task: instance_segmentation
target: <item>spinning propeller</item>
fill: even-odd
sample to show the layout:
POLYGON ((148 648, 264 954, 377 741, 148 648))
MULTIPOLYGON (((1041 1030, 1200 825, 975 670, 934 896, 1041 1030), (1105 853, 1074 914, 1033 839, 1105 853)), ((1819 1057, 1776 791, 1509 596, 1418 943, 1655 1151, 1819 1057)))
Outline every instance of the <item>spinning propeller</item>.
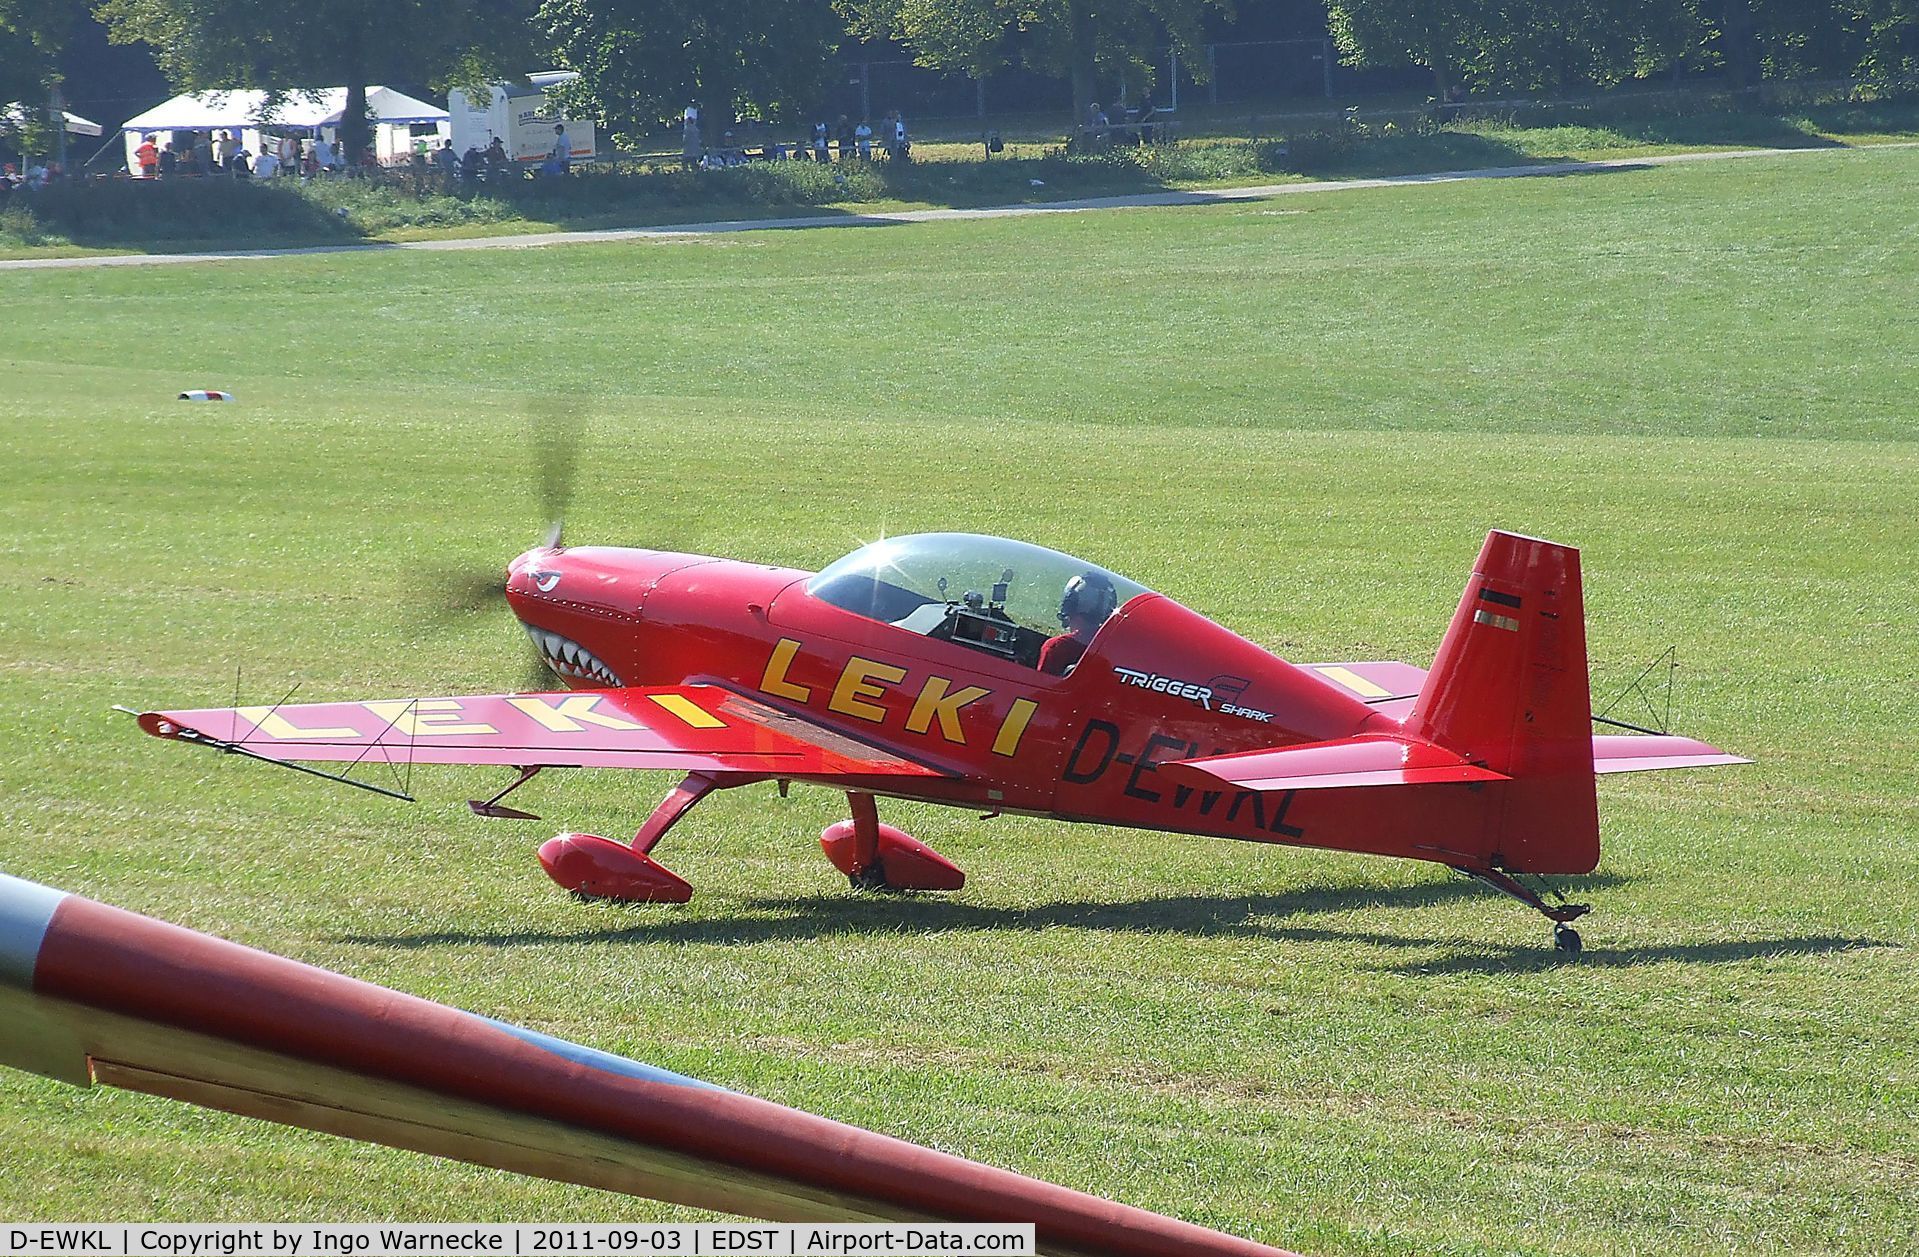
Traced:
MULTIPOLYGON (((584 418, 576 403, 548 397, 528 410, 536 492, 542 519, 548 522, 538 544, 549 549, 562 547, 564 518, 575 484, 584 418)), ((502 568, 495 566, 481 572, 465 567, 444 569, 426 576, 424 583, 432 590, 425 622, 432 628, 445 629, 471 616, 504 605, 506 581, 502 568)), ((556 679, 529 640, 527 666, 517 686, 523 690, 552 689, 556 679)))

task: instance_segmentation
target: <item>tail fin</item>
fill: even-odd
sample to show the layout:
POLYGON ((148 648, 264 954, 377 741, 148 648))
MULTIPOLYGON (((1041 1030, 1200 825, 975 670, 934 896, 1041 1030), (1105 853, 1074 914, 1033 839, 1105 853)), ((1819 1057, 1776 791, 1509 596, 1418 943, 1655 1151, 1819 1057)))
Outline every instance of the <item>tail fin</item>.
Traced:
POLYGON ((1591 871, 1598 861, 1598 828, 1588 666, 1578 550, 1496 530, 1489 534, 1430 672, 1404 724, 1406 731, 1513 780, 1488 787, 1497 792, 1481 839, 1493 867, 1520 872, 1575 874, 1591 871))

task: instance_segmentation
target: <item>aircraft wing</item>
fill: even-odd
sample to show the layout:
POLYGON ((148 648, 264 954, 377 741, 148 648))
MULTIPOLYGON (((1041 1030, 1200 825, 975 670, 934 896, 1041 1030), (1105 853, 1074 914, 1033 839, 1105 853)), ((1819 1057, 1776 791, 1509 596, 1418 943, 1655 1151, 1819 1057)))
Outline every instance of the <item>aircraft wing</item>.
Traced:
POLYGON ((720 686, 678 686, 138 712, 139 727, 151 735, 285 762, 342 761, 377 765, 472 764, 523 767, 612 767, 776 776, 940 776, 945 774, 720 686))
POLYGON ((82 1086, 112 1085, 251 1117, 561 1181, 776 1221, 878 1221, 1033 1222, 1041 1252, 1119 1257, 1289 1257, 1275 1249, 713 1086, 696 1079, 352 979, 0 874, 0 1062, 82 1086))

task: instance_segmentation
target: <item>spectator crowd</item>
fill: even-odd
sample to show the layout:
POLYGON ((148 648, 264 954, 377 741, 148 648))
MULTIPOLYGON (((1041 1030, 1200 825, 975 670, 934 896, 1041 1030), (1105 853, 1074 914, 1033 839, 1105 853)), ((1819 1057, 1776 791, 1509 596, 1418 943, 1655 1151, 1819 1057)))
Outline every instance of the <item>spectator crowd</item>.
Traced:
MULTIPOLYGON (((142 134, 132 153, 132 178, 143 180, 225 178, 237 181, 305 180, 368 177, 396 168, 439 177, 449 185, 495 184, 527 177, 525 165, 514 161, 498 135, 485 147, 470 145, 460 152, 451 139, 416 138, 409 154, 384 166, 370 147, 356 164, 349 162, 342 147, 321 133, 304 134, 259 132, 251 147, 245 135, 226 128, 202 131, 142 134)), ((876 126, 865 117, 856 122, 842 113, 834 123, 819 117, 798 133, 781 137, 767 124, 738 120, 710 144, 703 132, 700 107, 688 106, 682 118, 682 164, 686 169, 718 170, 756 161, 872 162, 878 158, 901 163, 912 160, 905 116, 897 110, 887 113, 876 126)), ((0 194, 41 188, 64 177, 58 162, 39 161, 0 167, 0 194)), ((562 176, 572 168, 571 146, 563 125, 555 125, 551 148, 532 170, 540 176, 562 176)))
POLYGON ((832 125, 820 116, 802 134, 786 139, 778 138, 769 126, 739 122, 723 132, 717 143, 709 147, 705 142, 700 105, 689 105, 682 117, 682 165, 689 169, 724 169, 756 160, 808 160, 823 163, 871 162, 877 148, 890 162, 910 161, 910 143, 904 115, 897 110, 887 113, 876 129, 866 117, 855 123, 844 113, 832 125))

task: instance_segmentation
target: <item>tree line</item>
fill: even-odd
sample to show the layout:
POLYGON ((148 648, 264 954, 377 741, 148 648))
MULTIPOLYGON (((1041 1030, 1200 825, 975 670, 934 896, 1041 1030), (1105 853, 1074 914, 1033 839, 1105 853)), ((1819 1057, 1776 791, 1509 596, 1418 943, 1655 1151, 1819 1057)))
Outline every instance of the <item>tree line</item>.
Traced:
MULTIPOLYGON (((1265 7, 1300 8, 1296 0, 822 0, 198 0, 0 0, 0 101, 44 99, 65 35, 91 11, 120 43, 145 43, 179 89, 347 85, 350 94, 342 140, 353 153, 365 144, 364 92, 372 83, 424 83, 445 90, 552 64, 580 72, 568 104, 602 118, 615 134, 645 135, 694 100, 721 126, 737 116, 796 121, 826 97, 847 39, 896 41, 923 67, 984 77, 1013 65, 1071 81, 1075 119, 1101 94, 1123 85, 1134 98, 1152 89, 1169 47, 1203 76, 1205 43, 1230 36, 1236 20, 1265 7)), ((1435 94, 1560 92, 1693 72, 1720 72, 1742 87, 1770 78, 1839 77, 1906 83, 1919 76, 1919 0, 1326 0, 1326 27, 1346 63, 1360 67, 1419 66, 1431 73, 1435 94)))

